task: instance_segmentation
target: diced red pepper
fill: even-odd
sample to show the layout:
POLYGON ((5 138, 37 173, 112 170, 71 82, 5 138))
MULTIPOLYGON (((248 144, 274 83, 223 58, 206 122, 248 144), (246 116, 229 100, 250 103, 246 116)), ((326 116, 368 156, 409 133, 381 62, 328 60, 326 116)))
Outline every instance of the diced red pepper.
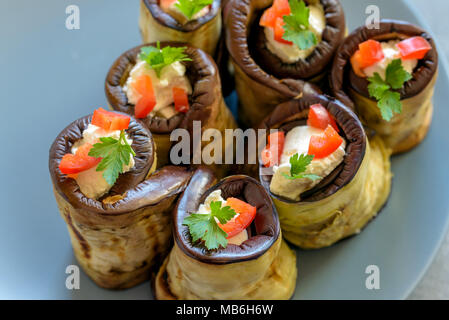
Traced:
POLYGON ((283 151, 285 140, 285 133, 282 131, 276 131, 278 132, 271 133, 268 137, 268 143, 265 147, 261 153, 261 158, 262 162, 265 167, 271 167, 279 164, 281 156, 283 151))
POLYGON ((288 0, 274 0, 272 7, 276 13, 278 17, 282 17, 286 15, 290 15, 291 13, 291 11, 288 0))
POLYGON ((359 49, 363 58, 363 62, 368 66, 372 65, 377 62, 381 61, 384 57, 384 54, 382 48, 381 43, 375 40, 368 40, 359 44, 359 49))
POLYGON ((424 58, 428 51, 432 48, 429 42, 424 38, 420 36, 416 36, 401 41, 397 45, 403 60, 412 59, 420 59, 424 58))
POLYGON ((230 206, 239 215, 229 221, 225 225, 219 224, 220 228, 227 233, 227 237, 228 239, 238 234, 247 228, 251 224, 255 217, 257 211, 256 207, 236 198, 230 198, 226 199, 226 206, 230 206))
POLYGON ((60 171, 64 174, 71 175, 71 177, 77 177, 73 175, 78 173, 89 169, 96 166, 103 159, 89 156, 88 154, 90 150, 93 146, 89 143, 85 143, 77 149, 76 154, 68 154, 64 155, 59 165, 60 171))
POLYGON ((362 69, 362 64, 361 59, 362 61, 360 50, 357 50, 354 54, 350 59, 351 64, 354 72, 357 76, 364 78, 366 77, 362 69))
POLYGON ((277 164, 275 160, 276 157, 273 156, 269 145, 266 145, 262 151, 261 154, 261 160, 264 166, 267 167, 271 167, 277 164))
POLYGON ((269 27, 274 28, 277 15, 275 11, 271 6, 270 8, 266 9, 263 14, 259 22, 259 25, 265 27, 269 27))
POLYGON ((166 11, 171 7, 173 3, 177 1, 178 0, 160 0, 159 5, 164 11, 166 11))
POLYGON ((186 113, 189 109, 189 102, 187 92, 182 88, 177 87, 173 87, 172 91, 173 93, 174 104, 175 106, 175 110, 179 112, 186 113))
POLYGON ((278 144, 282 152, 285 140, 285 133, 282 131, 277 131, 272 133, 268 136, 268 144, 272 145, 273 144, 278 144))
POLYGON ((353 69, 356 74, 360 76, 364 76, 362 69, 370 66, 380 61, 384 58, 384 54, 380 42, 373 40, 368 40, 359 44, 359 48, 350 59, 353 69))
POLYGON ((91 124, 95 125, 102 128, 106 130, 123 130, 128 129, 130 121, 130 117, 125 115, 119 114, 115 112, 107 111, 102 108, 98 108, 100 109, 95 110, 92 118, 91 124))
POLYGON ((307 123, 310 126, 324 130, 326 129, 328 125, 330 125, 339 133, 339 129, 334 119, 330 113, 329 113, 325 107, 320 104, 315 104, 311 106, 310 106, 307 123))
POLYGON ((265 10, 259 22, 259 25, 265 27, 270 27, 274 29, 275 28, 276 20, 280 17, 282 21, 282 17, 286 15, 290 15, 291 12, 288 0, 275 0, 272 6, 265 10))
POLYGON ((308 153, 310 155, 315 155, 314 159, 318 159, 326 157, 331 154, 342 144, 343 140, 331 125, 328 125, 326 129, 322 134, 318 135, 312 135, 310 139, 308 153))
POLYGON ((133 85, 136 91, 143 96, 139 100, 135 106, 135 118, 145 118, 154 108, 156 104, 156 100, 152 83, 151 78, 147 75, 142 75, 137 78, 133 85))
POLYGON ((281 17, 278 17, 276 20, 274 30, 274 39, 278 42, 285 44, 292 45, 293 43, 282 38, 285 32, 284 28, 282 27, 286 24, 285 23, 281 17))

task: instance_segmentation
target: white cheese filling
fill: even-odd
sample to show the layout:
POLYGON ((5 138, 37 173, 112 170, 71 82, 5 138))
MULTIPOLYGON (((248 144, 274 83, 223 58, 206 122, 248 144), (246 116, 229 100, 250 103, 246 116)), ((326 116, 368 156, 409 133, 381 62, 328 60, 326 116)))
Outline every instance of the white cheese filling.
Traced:
MULTIPOLYGON (((397 40, 392 40, 387 42, 381 42, 381 46, 384 54, 384 58, 380 61, 362 70, 367 77, 372 77, 375 73, 379 73, 380 77, 385 80, 386 69, 391 62, 396 59, 400 59, 400 51, 396 45, 401 41, 397 40)), ((418 60, 416 59, 410 59, 402 60, 401 58, 402 65, 405 70, 410 73, 413 73, 414 68, 417 66, 418 60)))
POLYGON ((318 135, 323 134, 324 130, 305 125, 303 126, 298 126, 289 131, 285 138, 284 148, 281 157, 279 166, 273 167, 274 174, 271 181, 270 188, 271 192, 277 195, 296 201, 300 201, 300 194, 312 188, 328 175, 342 162, 345 155, 345 141, 331 154, 326 157, 318 159, 314 159, 307 167, 305 173, 318 175, 320 178, 314 181, 307 178, 303 178, 292 180, 283 176, 282 173, 290 175, 291 166, 289 161, 291 156, 297 153, 300 155, 308 153, 310 139, 312 135, 318 135))
POLYGON ((141 94, 135 90, 134 85, 135 80, 143 75, 148 75, 151 79, 156 100, 156 104, 152 112, 150 112, 149 116, 153 116, 157 113, 165 118, 169 118, 177 113, 173 106, 174 101, 172 89, 175 87, 183 88, 189 96, 192 92, 192 88, 188 79, 185 75, 186 71, 186 67, 181 62, 177 61, 167 66, 162 69, 160 78, 158 78, 156 72, 144 61, 138 59, 137 63, 132 69, 126 82, 123 89, 127 96, 129 103, 135 105, 141 97, 141 94))
MULTIPOLYGON (((294 63, 302 59, 306 59, 315 49, 316 45, 310 48, 305 50, 301 50, 297 45, 293 44, 292 45, 279 42, 274 39, 274 32, 273 28, 265 27, 264 29, 266 40, 266 44, 268 49, 274 54, 280 58, 283 62, 288 63, 294 63)), ((321 4, 308 5, 310 10, 309 21, 310 25, 309 26, 310 30, 316 35, 317 41, 317 45, 321 40, 322 34, 326 26, 326 21, 323 8, 321 4)))
POLYGON ((196 20, 205 15, 209 12, 209 6, 205 6, 205 7, 195 14, 193 16, 191 20, 190 20, 174 5, 179 1, 173 1, 167 5, 167 2, 165 2, 161 3, 161 9, 165 12, 167 13, 180 23, 184 24, 192 20, 196 20))
MULTIPOLYGON (((96 166, 88 170, 80 172, 75 179, 82 193, 87 197, 93 199, 97 199, 109 192, 109 190, 113 187, 107 183, 103 176, 103 171, 96 172, 96 166)), ((71 150, 71 152, 75 155, 77 148, 86 143, 94 144, 100 142, 100 137, 111 137, 118 140, 120 137, 120 130, 107 131, 95 125, 89 124, 87 128, 83 132, 83 138, 75 143, 71 150)), ((123 167, 123 173, 130 171, 135 165, 134 157, 131 155, 129 164, 123 167)), ((124 134, 129 145, 131 145, 133 141, 129 139, 126 133, 124 134)))
MULTIPOLYGON (((216 190, 212 192, 211 192, 205 200, 203 204, 200 205, 197 213, 200 214, 210 214, 211 212, 210 204, 214 201, 221 201, 222 203, 222 207, 227 206, 226 202, 227 201, 222 198, 221 194, 221 190, 216 190)), ((228 244, 232 244, 239 245, 248 239, 248 234, 246 229, 236 235, 228 239, 228 244)), ((239 215, 238 213, 232 218, 234 219, 239 215)), ((217 223, 220 222, 216 218, 217 223)))

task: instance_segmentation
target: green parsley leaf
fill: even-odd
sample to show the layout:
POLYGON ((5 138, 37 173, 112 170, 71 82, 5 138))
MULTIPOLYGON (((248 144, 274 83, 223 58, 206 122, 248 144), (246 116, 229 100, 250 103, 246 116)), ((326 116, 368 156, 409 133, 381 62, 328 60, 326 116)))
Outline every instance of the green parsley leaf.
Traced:
POLYGON ((291 10, 291 14, 283 17, 283 20, 285 24, 283 27, 285 31, 283 37, 284 40, 290 41, 297 45, 302 51, 308 49, 317 43, 317 39, 315 34, 309 30, 309 18, 310 10, 305 4, 303 0, 289 0, 289 5, 291 10))
POLYGON ((384 94, 380 100, 378 100, 378 106, 381 112, 383 119, 390 121, 393 116, 393 112, 396 113, 401 113, 402 111, 402 104, 400 101, 400 94, 397 92, 392 91, 388 90, 384 94))
POLYGON ((312 174, 307 174, 303 173, 306 171, 308 165, 310 164, 314 157, 314 155, 306 155, 302 154, 300 155, 297 153, 290 157, 289 161, 291 165, 290 174, 290 175, 283 173, 281 174, 286 178, 292 180, 303 178, 307 178, 312 180, 316 180, 320 178, 320 176, 312 174))
POLYGON ((367 79, 371 82, 368 86, 368 89, 370 96, 375 97, 378 101, 382 98, 386 91, 390 89, 389 85, 382 79, 380 75, 376 72, 373 77, 367 79))
POLYGON ((208 214, 201 214, 193 213, 183 219, 183 225, 188 226, 190 234, 192 238, 192 242, 195 243, 202 240, 208 250, 218 249, 220 246, 226 249, 227 243, 227 234, 220 228, 215 219, 216 217, 221 224, 225 224, 235 216, 236 212, 228 206, 222 207, 222 201, 214 201, 210 203, 211 212, 208 214))
POLYGON ((151 68, 155 70, 158 78, 160 78, 161 72, 163 68, 177 61, 192 61, 184 52, 187 47, 173 47, 167 46, 162 49, 160 47, 160 42, 157 42, 157 47, 149 46, 141 48, 141 52, 139 56, 141 60, 146 62, 151 68))
POLYGON ((387 67, 384 81, 377 72, 373 76, 368 78, 369 83, 368 88, 370 96, 375 98, 378 102, 378 106, 380 110, 382 118, 387 121, 390 121, 394 113, 402 113, 402 104, 400 100, 400 93, 393 91, 403 87, 404 83, 412 78, 412 75, 406 71, 403 67, 400 59, 394 59, 387 67))
POLYGON ((395 59, 387 66, 386 71, 386 82, 390 85, 392 89, 401 89, 404 83, 412 78, 412 75, 405 70, 402 65, 401 60, 402 59, 395 59))
POLYGON ((118 178, 119 174, 123 172, 123 167, 130 164, 131 156, 137 155, 127 141, 124 130, 121 130, 119 140, 111 137, 104 137, 100 138, 101 143, 96 143, 89 152, 89 156, 99 158, 103 158, 101 162, 97 165, 96 171, 104 171, 103 176, 109 185, 113 185, 118 178))
POLYGON ((174 5, 190 20, 191 20, 193 16, 203 9, 205 7, 212 4, 214 0, 178 0, 178 2, 174 5))

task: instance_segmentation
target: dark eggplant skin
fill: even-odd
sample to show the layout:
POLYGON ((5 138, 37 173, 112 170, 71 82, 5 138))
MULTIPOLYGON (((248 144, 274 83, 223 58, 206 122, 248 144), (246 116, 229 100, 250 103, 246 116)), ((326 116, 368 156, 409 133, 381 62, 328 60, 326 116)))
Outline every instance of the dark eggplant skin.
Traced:
MULTIPOLYGON (((305 192, 301 195, 301 202, 312 202, 320 200, 330 196, 346 185, 353 179, 362 163, 365 153, 367 140, 365 132, 361 123, 357 116, 347 107, 339 101, 328 96, 322 95, 306 95, 299 99, 294 99, 278 105, 274 111, 259 125, 259 129, 277 129, 287 132, 296 126, 305 124, 307 119, 310 106, 318 103, 325 107, 335 120, 340 130, 339 134, 346 140, 346 155, 342 163, 316 186, 312 189, 305 192)), ((262 184, 269 193, 272 175, 261 175, 259 177, 262 184)), ((292 203, 296 201, 285 199, 273 194, 270 196, 280 199, 285 202, 292 203)), ((262 172, 263 164, 259 163, 259 171, 262 172)))
MULTIPOLYGON (((73 122, 64 129, 55 140, 50 149, 49 166, 50 173, 56 190, 67 200, 74 206, 81 206, 85 205, 102 210, 101 205, 98 201, 86 197, 79 191, 79 187, 74 179, 69 178, 59 170, 59 163, 64 155, 71 152, 72 147, 76 141, 82 139, 82 134, 91 122, 93 115, 88 115, 73 122)), ((134 188, 146 178, 153 164, 155 157, 155 151, 151 133, 140 121, 131 117, 129 127, 126 131, 129 137, 133 140, 132 147, 136 154, 134 158, 135 162, 135 166, 128 173, 120 174, 116 182, 107 195, 107 196, 120 195, 134 188)))
POLYGON ((259 26, 258 22, 262 12, 254 22, 249 34, 250 51, 251 55, 258 65, 268 73, 280 79, 287 78, 298 79, 315 82, 315 78, 319 77, 324 72, 330 71, 330 69, 334 54, 345 36, 346 28, 344 12, 339 0, 321 0, 320 2, 323 7, 326 21, 326 27, 323 32, 321 41, 310 55, 305 59, 301 59, 295 63, 285 63, 267 48, 264 31, 264 27, 259 26))
POLYGON ((226 264, 239 262, 256 259, 265 253, 276 241, 280 235, 280 228, 278 216, 275 208, 269 195, 261 184, 253 178, 242 175, 236 175, 227 177, 215 184, 216 180, 211 171, 199 168, 193 175, 188 186, 182 194, 174 211, 173 217, 174 221, 174 235, 176 243, 185 254, 198 261, 210 264, 226 264), (185 217, 192 213, 196 212, 199 206, 211 192, 218 189, 221 189, 223 198, 236 197, 256 207, 257 211, 256 217, 252 224, 250 238, 240 245, 229 244, 225 249, 221 248, 217 250, 209 251, 202 247, 192 243, 187 227, 182 224, 185 217))
MULTIPOLYGON (((203 51, 181 43, 167 42, 160 43, 161 49, 167 46, 178 47, 186 47, 185 53, 193 60, 183 62, 187 69, 186 74, 192 84, 193 91, 190 100, 190 109, 186 114, 180 113, 168 119, 160 117, 147 117, 141 120, 153 133, 162 134, 168 133, 177 128, 188 128, 194 120, 206 122, 210 114, 213 103, 217 98, 213 93, 220 84, 216 65, 212 58, 203 51)), ((123 53, 112 65, 107 75, 105 83, 105 91, 107 99, 112 109, 132 115, 134 114, 134 105, 129 104, 125 93, 122 88, 128 77, 129 73, 136 63, 139 54, 142 47, 149 46, 156 46, 155 43, 139 45, 123 53)))
POLYGON ((146 7, 150 12, 154 19, 162 25, 179 31, 185 32, 189 32, 194 31, 210 21, 218 14, 222 5, 220 0, 214 0, 211 5, 211 8, 208 13, 198 19, 192 20, 184 24, 182 24, 175 19, 167 13, 160 8, 159 4, 159 0, 143 0, 143 2, 146 7))
POLYGON ((349 86, 358 93, 367 98, 371 99, 369 95, 367 87, 369 82, 366 78, 362 78, 356 75, 353 71, 350 63, 350 59, 357 49, 359 44, 367 40, 372 39, 380 41, 396 40, 401 40, 415 36, 420 36, 424 38, 431 44, 432 48, 423 59, 419 60, 418 64, 412 74, 413 78, 405 83, 403 87, 398 91, 401 95, 401 99, 411 98, 424 90, 437 71, 438 63, 438 55, 435 43, 432 37, 424 30, 410 23, 403 21, 388 19, 380 20, 379 29, 368 29, 365 25, 354 30, 344 41, 340 46, 334 58, 332 70, 329 79, 331 88, 333 95, 347 105, 354 109, 354 104, 347 92, 349 86))

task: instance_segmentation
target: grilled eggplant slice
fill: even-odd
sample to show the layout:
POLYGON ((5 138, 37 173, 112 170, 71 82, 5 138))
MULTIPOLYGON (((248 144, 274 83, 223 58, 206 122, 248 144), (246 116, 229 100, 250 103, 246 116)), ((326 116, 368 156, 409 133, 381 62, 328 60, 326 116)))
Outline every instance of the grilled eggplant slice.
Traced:
POLYGON ((336 97, 355 110, 364 124, 373 129, 382 137, 387 147, 392 148, 394 154, 407 151, 419 144, 425 137, 430 126, 433 110, 432 98, 438 71, 438 54, 433 40, 429 34, 420 28, 409 23, 395 20, 381 20, 379 29, 369 29, 363 26, 355 30, 347 37, 338 50, 335 57, 330 79, 330 83, 333 93, 336 97), (376 101, 370 97, 367 89, 368 81, 356 75, 351 68, 350 59, 360 43, 370 39, 381 41, 394 40, 402 40, 414 36, 420 36, 424 38, 431 44, 432 48, 423 59, 419 60, 417 65, 412 74, 413 78, 405 83, 401 90, 397 91, 401 94, 402 112, 394 115, 390 121, 385 121, 382 117, 376 101))
MULTIPOLYGON (((201 50, 183 44, 166 42, 160 44, 161 48, 167 46, 178 47, 187 46, 185 53, 193 60, 184 62, 187 70, 186 74, 192 85, 193 90, 190 101, 190 110, 186 113, 179 113, 167 119, 162 117, 150 115, 142 120, 153 136, 158 154, 158 168, 169 163, 169 156, 172 143, 170 139, 171 132, 178 128, 187 129, 193 137, 193 121, 201 121, 202 132, 209 128, 218 129, 224 137, 224 130, 237 128, 234 118, 224 102, 221 90, 221 83, 216 64, 209 55, 201 50)), ((131 70, 136 63, 138 55, 142 47, 155 44, 146 44, 131 49, 122 54, 114 63, 110 69, 106 79, 105 88, 107 99, 111 108, 134 116, 134 105, 129 104, 126 94, 123 88, 131 70)), ((219 177, 223 177, 230 168, 226 165, 211 164, 210 166, 219 177)), ((229 145, 223 145, 223 153, 229 145)), ((203 147, 208 143, 203 142, 203 147)))
POLYGON ((240 116, 245 123, 251 126, 259 124, 273 109, 278 104, 311 91, 320 91, 317 87, 303 82, 300 80, 320 83, 327 73, 333 56, 345 33, 345 24, 344 13, 338 0, 320 0, 325 12, 326 26, 322 35, 322 40, 308 58, 299 60, 297 63, 289 64, 284 63, 266 48, 262 29, 258 25, 261 12, 273 3, 269 0, 230 0, 224 13, 224 22, 226 29, 226 44, 231 57, 235 72, 236 89, 239 96, 240 106, 240 116), (295 85, 294 79, 298 80, 295 85))
POLYGON ((192 178, 187 188, 180 199, 174 212, 174 230, 175 244, 170 254, 159 271, 155 281, 155 295, 157 299, 289 299, 293 293, 296 283, 297 272, 295 254, 282 239, 277 213, 269 196, 261 185, 255 180, 249 177, 240 175, 227 177, 215 185, 215 179, 210 171, 198 169, 192 178), (237 197, 257 207, 257 215, 251 226, 251 236, 239 246, 232 244, 214 251, 208 251, 192 244, 187 228, 182 224, 184 217, 197 210, 209 193, 217 189, 221 190, 224 197, 237 197))
POLYGON ((153 141, 150 131, 139 121, 132 118, 127 133, 133 141, 132 147, 135 152, 135 167, 130 171, 120 175, 110 192, 99 200, 88 198, 80 190, 76 181, 62 174, 58 167, 63 156, 71 151, 73 144, 82 138, 82 133, 91 121, 92 116, 86 116, 72 123, 61 132, 52 145, 49 156, 49 168, 54 189, 55 198, 61 214, 67 225, 75 255, 79 263, 92 280, 101 287, 119 289, 132 287, 149 278, 150 273, 164 258, 170 249, 171 241, 171 212, 180 193, 185 189, 193 172, 183 167, 167 166, 155 172, 156 155, 153 141))
POLYGON ((260 125, 260 129, 276 129, 287 131, 298 125, 305 123, 310 106, 318 103, 325 107, 334 118, 341 130, 339 134, 346 140, 346 154, 341 164, 315 187, 303 193, 300 201, 293 201, 271 193, 270 186, 272 175, 260 163, 260 180, 262 184, 271 195, 278 212, 284 237, 290 242, 302 248, 319 248, 331 245, 339 240, 359 232, 378 212, 383 206, 387 199, 390 192, 392 175, 390 171, 390 150, 385 147, 381 139, 375 136, 368 142, 361 123, 353 112, 339 101, 320 95, 309 95, 280 104, 260 125))
POLYGON ((143 42, 150 43, 160 41, 167 41, 187 43, 204 51, 213 56, 215 53, 218 42, 220 38, 222 26, 221 7, 221 0, 214 0, 207 14, 199 18, 183 24, 179 22, 167 13, 162 10, 158 0, 141 0, 140 11, 139 26, 143 42))

